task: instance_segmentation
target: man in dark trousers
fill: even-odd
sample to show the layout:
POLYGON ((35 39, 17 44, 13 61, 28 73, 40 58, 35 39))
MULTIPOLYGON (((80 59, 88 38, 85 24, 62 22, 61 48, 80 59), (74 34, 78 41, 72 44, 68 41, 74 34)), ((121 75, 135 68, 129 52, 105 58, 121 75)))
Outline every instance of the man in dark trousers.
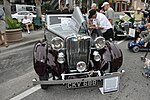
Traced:
POLYGON ((107 18, 104 14, 100 13, 95 10, 93 10, 93 9, 89 11, 89 15, 88 18, 91 19, 95 20, 97 24, 97 26, 96 24, 94 28, 100 30, 102 32, 103 36, 106 40, 113 40, 114 36, 113 33, 113 29, 111 28, 113 28, 111 24, 107 18))

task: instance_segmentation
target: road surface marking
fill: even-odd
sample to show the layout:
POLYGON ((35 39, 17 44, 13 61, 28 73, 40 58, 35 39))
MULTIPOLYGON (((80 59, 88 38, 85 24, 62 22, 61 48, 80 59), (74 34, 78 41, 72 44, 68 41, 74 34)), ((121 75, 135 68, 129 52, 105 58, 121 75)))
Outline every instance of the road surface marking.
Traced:
POLYGON ((125 41, 126 40, 123 40, 118 42, 115 44, 119 44, 118 45, 125 41))
POLYGON ((124 42, 127 38, 126 38, 122 40, 117 42, 116 40, 116 43, 118 45, 124 42))
POLYGON ((18 95, 10 99, 11 100, 20 100, 26 97, 40 89, 41 89, 41 86, 39 85, 37 85, 29 89, 18 95))

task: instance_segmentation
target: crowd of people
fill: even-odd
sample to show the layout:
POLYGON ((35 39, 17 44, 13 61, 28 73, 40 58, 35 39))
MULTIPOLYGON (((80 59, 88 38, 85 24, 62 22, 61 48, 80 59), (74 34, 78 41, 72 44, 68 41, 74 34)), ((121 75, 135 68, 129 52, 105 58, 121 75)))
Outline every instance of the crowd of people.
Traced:
POLYGON ((88 12, 88 20, 89 28, 92 29, 92 32, 90 33, 94 34, 101 35, 107 40, 114 40, 113 24, 113 20, 115 16, 114 10, 113 10, 108 2, 104 2, 102 6, 100 7, 103 8, 99 11, 97 10, 97 6, 94 2, 91 7, 91 8, 88 12), (101 31, 98 31, 99 30, 101 31))
MULTIPOLYGON (((114 33, 113 28, 115 15, 114 10, 113 10, 108 2, 104 2, 101 7, 101 10, 97 10, 97 6, 94 2, 91 7, 91 8, 88 12, 88 19, 89 29, 92 29, 92 34, 96 34, 97 36, 101 35, 107 40, 114 40, 114 33)), ((144 24, 144 25, 147 29, 150 28, 150 12, 149 12, 144 16, 145 13, 144 12, 140 7, 138 7, 135 12, 133 16, 134 22, 135 23, 137 23, 144 24)), ((142 42, 141 40, 139 43, 141 45, 147 44, 147 43, 150 39, 150 34, 147 36, 149 37, 144 38, 142 42)), ((150 65, 149 63, 148 69, 147 71, 142 74, 148 77, 150 77, 150 65)), ((147 30, 147 32, 150 33, 150 31, 147 30)))
MULTIPOLYGON (((114 25, 115 13, 112 7, 111 7, 109 2, 104 2, 99 8, 100 8, 99 10, 97 6, 96 3, 93 3, 90 10, 87 12, 88 16, 88 21, 89 19, 88 23, 90 27, 91 25, 93 28, 94 33, 99 34, 98 32, 100 31, 95 31, 95 29, 97 29, 101 30, 103 37, 105 37, 106 40, 113 40, 114 38, 114 32, 113 34, 114 25), (99 25, 94 25, 95 21, 97 21, 95 22, 99 25), (92 23, 93 20, 93 25, 90 23, 92 23), (94 26, 96 27, 94 28, 93 26, 94 26), (110 25, 111 23, 111 27, 110 25)), ((150 11, 143 10, 139 7, 138 7, 133 15, 131 19, 133 19, 133 23, 135 24, 136 23, 145 24, 146 27, 147 23, 150 23, 150 11)), ((130 15, 129 17, 131 17, 130 15)))

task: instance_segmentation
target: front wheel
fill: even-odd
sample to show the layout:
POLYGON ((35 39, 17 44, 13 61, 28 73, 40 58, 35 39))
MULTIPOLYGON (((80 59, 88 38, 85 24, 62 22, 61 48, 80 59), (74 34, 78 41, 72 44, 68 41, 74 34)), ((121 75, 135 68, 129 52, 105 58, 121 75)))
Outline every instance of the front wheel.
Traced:
POLYGON ((139 52, 140 48, 137 46, 136 46, 132 48, 133 52, 135 53, 139 52))
MULTIPOLYGON (((39 80, 42 81, 48 81, 49 77, 49 73, 48 72, 44 72, 46 73, 42 76, 39 76, 39 80)), ((48 84, 41 84, 41 88, 45 90, 48 89, 48 84)))

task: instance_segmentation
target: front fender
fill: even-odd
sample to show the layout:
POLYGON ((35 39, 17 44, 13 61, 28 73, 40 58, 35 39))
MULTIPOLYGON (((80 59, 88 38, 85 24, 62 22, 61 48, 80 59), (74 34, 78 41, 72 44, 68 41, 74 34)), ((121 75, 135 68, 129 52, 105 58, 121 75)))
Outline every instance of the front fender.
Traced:
POLYGON ((46 64, 47 56, 46 58, 47 52, 47 43, 46 42, 38 41, 35 45, 33 51, 33 63, 35 71, 39 76, 43 76, 47 68, 47 62, 46 64))
POLYGON ((107 46, 103 49, 99 50, 92 50, 91 53, 91 57, 90 55, 91 60, 93 63, 96 69, 96 70, 100 70, 109 62, 111 62, 111 54, 108 47, 107 46), (94 58, 93 53, 94 51, 98 51, 101 56, 101 60, 99 61, 95 61, 94 58))
POLYGON ((106 44, 108 45, 111 56, 111 59, 112 71, 116 71, 122 66, 123 60, 123 54, 121 50, 122 49, 118 49, 120 48, 116 45, 117 44, 111 43, 106 44))

